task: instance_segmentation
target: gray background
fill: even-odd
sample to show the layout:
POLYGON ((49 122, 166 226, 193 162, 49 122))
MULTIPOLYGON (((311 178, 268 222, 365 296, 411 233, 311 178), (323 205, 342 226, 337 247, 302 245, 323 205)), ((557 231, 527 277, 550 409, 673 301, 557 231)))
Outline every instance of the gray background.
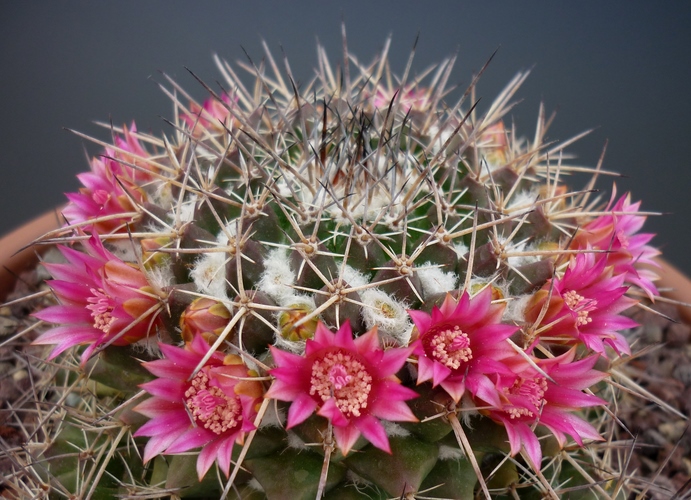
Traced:
MULTIPOLYGON (((548 137, 562 140, 592 127, 596 130, 571 148, 583 163, 595 165, 606 139, 610 141, 604 167, 626 175, 616 181, 621 192, 631 190, 635 199, 643 199, 643 209, 668 213, 649 220, 645 228, 658 233, 654 242, 662 247, 668 259, 691 275, 691 225, 688 214, 691 203, 691 2, 597 1, 562 2, 548 1, 503 2, 323 1, 210 2, 148 1, 85 2, 73 1, 2 2, 0 12, 0 234, 64 201, 63 193, 79 187, 74 175, 88 168, 85 154, 96 154, 100 149, 63 130, 64 126, 106 139, 110 134, 91 122, 111 120, 118 125, 135 119, 140 129, 156 132, 168 129, 160 117, 172 115, 172 106, 158 88, 163 70, 202 100, 206 93, 183 68, 188 67, 212 85, 218 77, 211 58, 213 52, 230 61, 244 59, 243 46, 254 59, 262 59, 262 37, 279 58, 283 46, 298 80, 310 79, 315 61, 315 40, 318 36, 334 63, 340 59, 340 22, 345 18, 350 50, 367 62, 380 50, 388 33, 393 35, 391 61, 393 69, 401 73, 417 32, 421 33, 414 69, 419 70, 458 51, 459 57, 452 81, 464 85, 498 47, 498 53, 478 87, 485 107, 517 70, 534 69, 520 94, 524 102, 511 114, 521 132, 531 136, 540 100, 559 115, 548 137)), ((598 184, 609 191, 611 179, 598 184)))

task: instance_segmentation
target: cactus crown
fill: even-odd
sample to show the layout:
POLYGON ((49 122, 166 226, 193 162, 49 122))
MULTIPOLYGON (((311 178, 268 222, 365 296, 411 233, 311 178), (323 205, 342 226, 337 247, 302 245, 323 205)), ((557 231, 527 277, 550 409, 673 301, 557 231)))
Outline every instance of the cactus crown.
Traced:
POLYGON ((548 122, 541 108, 533 140, 523 139, 503 122, 527 73, 519 73, 483 113, 475 105, 476 78, 456 102, 447 102, 454 57, 416 76, 408 66, 399 78, 389 72, 387 42, 381 55, 367 66, 346 53, 342 66, 334 70, 320 47, 314 79, 298 86, 285 60, 283 71, 268 51, 262 64, 238 64, 255 78, 248 86, 232 65, 217 60, 225 85, 200 105, 171 79, 168 93, 176 109, 171 134, 161 137, 140 133, 135 126, 114 128, 114 141, 80 178, 83 186, 63 212, 69 224, 43 242, 60 242, 63 262, 46 264, 58 303, 36 313, 37 318, 56 325, 33 342, 54 346, 44 370, 56 376, 43 384, 57 411, 46 419, 51 444, 34 457, 48 463, 33 479, 64 495, 127 495, 132 498, 227 496, 234 498, 372 497, 468 498, 475 493, 508 497, 521 490, 556 497, 571 488, 616 496, 617 485, 606 484, 609 455, 595 441, 611 436, 613 425, 599 408, 609 396, 606 373, 593 368, 631 352, 622 331, 636 324, 619 313, 636 304, 630 289, 655 297, 654 275, 642 268, 657 253, 639 230, 646 216, 627 196, 604 203, 592 196, 595 179, 605 171, 565 164, 564 144, 545 144, 548 122), (592 171, 591 184, 571 192, 561 180, 571 171, 592 171), (90 392, 78 389, 88 379, 90 392))

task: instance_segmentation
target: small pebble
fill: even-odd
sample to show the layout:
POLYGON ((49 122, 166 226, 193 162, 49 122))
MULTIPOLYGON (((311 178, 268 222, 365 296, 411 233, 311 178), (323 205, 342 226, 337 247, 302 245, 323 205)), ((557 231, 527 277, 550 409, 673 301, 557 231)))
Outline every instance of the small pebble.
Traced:
POLYGON ((683 383, 685 387, 691 386, 691 363, 683 363, 685 364, 680 364, 675 367, 673 373, 674 378, 675 378, 683 383))
POLYGON ((651 323, 644 325, 646 326, 643 330, 641 337, 645 344, 657 344, 663 342, 663 329, 659 324, 655 324, 651 322, 651 323))
POLYGON ((686 346, 691 339, 691 326, 681 323, 673 323, 668 327, 666 334, 666 341, 668 346, 677 348, 686 346))
POLYGON ((691 476, 691 459, 685 457, 685 458, 682 459, 682 462, 684 466, 685 472, 687 475, 691 476))
POLYGON ((669 441, 674 443, 680 440, 686 429, 688 425, 686 421, 682 420, 678 420, 674 422, 667 422, 659 425, 658 429, 662 435, 666 437, 669 441))
POLYGON ((12 334, 16 332, 19 321, 16 319, 9 317, 0 316, 0 337, 7 336, 12 334))

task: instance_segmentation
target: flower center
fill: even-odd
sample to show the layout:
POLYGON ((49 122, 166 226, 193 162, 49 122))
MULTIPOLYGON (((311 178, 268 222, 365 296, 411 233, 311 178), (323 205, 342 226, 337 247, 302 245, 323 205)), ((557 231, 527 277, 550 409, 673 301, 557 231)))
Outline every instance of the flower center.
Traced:
POLYGON ((239 398, 225 394, 219 387, 213 386, 209 387, 210 380, 208 374, 202 369, 194 377, 185 393, 185 403, 196 423, 218 435, 237 427, 242 419, 242 408, 239 398))
POLYGON ((91 291, 92 296, 87 298, 88 305, 85 307, 91 311, 91 315, 94 319, 93 326, 107 334, 109 331, 111 326, 115 319, 112 315, 112 312, 114 308, 111 303, 111 298, 104 293, 102 289, 97 290, 92 288, 91 291))
POLYGON ((447 367, 453 370, 458 370, 462 363, 470 361, 473 357, 472 351, 469 338, 467 334, 461 330, 456 324, 453 328, 449 328, 430 333, 423 338, 423 343, 426 354, 447 367))
POLYGON ((538 411, 545 401, 544 396, 547 389, 547 382, 545 378, 541 377, 537 377, 533 379, 526 379, 520 378, 515 381, 512 387, 508 388, 504 388, 504 393, 508 396, 519 396, 523 401, 527 400, 526 406, 521 406, 511 405, 504 408, 504 411, 509 414, 511 419, 515 419, 523 417, 530 418, 534 418, 536 409, 538 411))
POLYGON ((371 391, 372 376, 368 372, 363 364, 348 353, 339 350, 327 353, 313 363, 310 385, 310 395, 319 397, 324 402, 333 397, 336 405, 346 418, 357 417, 361 416, 361 410, 367 407, 369 395, 371 391))
POLYGON ((563 296, 564 301, 571 310, 577 314, 576 322, 576 326, 582 326, 592 322, 592 318, 589 317, 589 313, 595 310, 597 305, 597 300, 593 299, 587 299, 573 290, 568 290, 563 296))

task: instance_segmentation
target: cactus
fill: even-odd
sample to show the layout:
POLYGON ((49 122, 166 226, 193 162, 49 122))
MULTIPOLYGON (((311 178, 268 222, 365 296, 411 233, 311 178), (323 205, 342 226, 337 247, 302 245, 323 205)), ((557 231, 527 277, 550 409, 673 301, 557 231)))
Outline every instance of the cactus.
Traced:
POLYGON ((56 498, 424 498, 622 496, 629 486, 618 478, 607 443, 613 436, 610 371, 632 352, 622 332, 636 324, 622 314, 645 297, 655 298, 652 237, 639 231, 647 215, 627 195, 604 201, 594 192, 595 179, 606 171, 566 163, 565 144, 545 143, 548 123, 541 108, 533 140, 523 139, 505 123, 514 95, 528 73, 519 73, 484 113, 474 100, 477 77, 457 101, 447 102, 453 57, 419 76, 391 74, 387 59, 388 41, 382 54, 367 66, 346 53, 341 67, 335 70, 319 47, 316 77, 302 86, 267 53, 262 64, 240 64, 254 79, 250 85, 237 76, 235 67, 217 60, 225 84, 200 105, 171 79, 166 90, 176 108, 169 135, 159 137, 139 132, 134 125, 113 129, 114 140, 79 178, 83 186, 63 212, 67 225, 41 242, 59 245, 61 260, 45 263, 56 303, 34 314, 49 328, 32 342, 50 347, 35 394, 44 402, 33 443, 18 453, 15 487, 56 498), (593 180, 583 189, 570 191, 562 181, 571 171, 591 171, 593 180))

